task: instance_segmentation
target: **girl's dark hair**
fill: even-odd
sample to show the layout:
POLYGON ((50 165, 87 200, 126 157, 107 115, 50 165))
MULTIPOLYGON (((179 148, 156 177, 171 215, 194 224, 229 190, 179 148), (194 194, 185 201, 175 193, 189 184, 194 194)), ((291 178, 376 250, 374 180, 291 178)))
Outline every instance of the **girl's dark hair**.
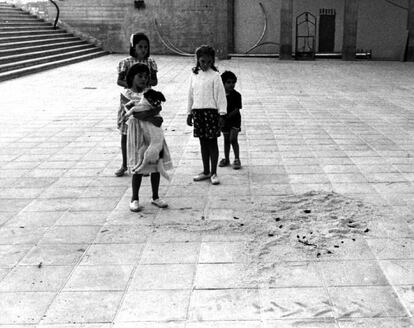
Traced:
POLYGON ((201 46, 197 48, 195 52, 196 58, 196 65, 192 70, 194 74, 198 74, 198 73, 200 69, 199 58, 204 55, 209 56, 212 58, 212 62, 211 67, 214 71, 218 71, 218 70, 215 65, 215 51, 213 47, 206 45, 201 45, 201 46))
POLYGON ((237 77, 236 76, 233 72, 229 71, 226 71, 222 73, 221 76, 223 83, 229 80, 232 80, 237 81, 237 77))
POLYGON ((147 54, 145 58, 148 58, 150 55, 150 45, 149 38, 143 33, 134 33, 136 34, 132 34, 130 38, 130 50, 129 52, 130 56, 135 57, 136 57, 136 53, 135 48, 136 44, 143 40, 147 41, 148 45, 148 50, 147 54))
POLYGON ((147 73, 147 74, 149 78, 150 71, 147 65, 140 63, 136 63, 128 69, 126 76, 126 81, 128 88, 131 88, 133 84, 134 77, 139 73, 147 73))

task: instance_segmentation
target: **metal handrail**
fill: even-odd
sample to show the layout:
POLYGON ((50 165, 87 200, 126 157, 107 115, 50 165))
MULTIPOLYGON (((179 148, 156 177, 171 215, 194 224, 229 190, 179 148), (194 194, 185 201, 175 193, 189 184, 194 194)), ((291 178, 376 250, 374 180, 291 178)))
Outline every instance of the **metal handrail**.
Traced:
POLYGON ((54 0, 49 0, 56 8, 57 12, 53 27, 55 30, 58 22, 58 21, 60 13, 60 11, 59 7, 54 0))

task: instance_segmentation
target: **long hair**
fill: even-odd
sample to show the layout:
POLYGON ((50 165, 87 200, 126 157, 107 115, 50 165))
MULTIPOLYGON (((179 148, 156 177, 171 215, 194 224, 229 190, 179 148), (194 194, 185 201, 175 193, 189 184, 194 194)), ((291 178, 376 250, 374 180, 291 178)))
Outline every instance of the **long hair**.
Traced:
POLYGON ((144 64, 140 63, 136 63, 128 69, 126 76, 126 81, 128 88, 131 88, 133 86, 133 82, 135 75, 137 75, 139 73, 147 73, 148 77, 149 77, 150 72, 148 66, 144 64))
POLYGON ((199 58, 204 55, 209 56, 212 58, 211 69, 215 70, 213 71, 218 71, 218 70, 215 65, 215 51, 213 47, 206 45, 201 45, 201 46, 197 48, 195 52, 196 58, 196 65, 192 70, 194 74, 198 74, 198 73, 200 69, 199 58))
POLYGON ((135 57, 136 57, 136 53, 135 48, 136 44, 143 40, 147 41, 148 47, 148 51, 145 58, 146 60, 150 55, 150 42, 148 37, 143 33, 134 33, 136 34, 131 34, 130 41, 130 48, 129 52, 130 56, 135 57))

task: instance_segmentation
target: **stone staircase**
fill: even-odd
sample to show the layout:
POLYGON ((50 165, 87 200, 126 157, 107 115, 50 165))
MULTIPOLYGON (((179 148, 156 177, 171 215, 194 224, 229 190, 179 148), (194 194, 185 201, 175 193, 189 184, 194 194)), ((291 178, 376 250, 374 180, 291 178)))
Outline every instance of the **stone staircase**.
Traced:
POLYGON ((109 53, 99 48, 80 39, 65 31, 58 28, 54 29, 53 25, 35 17, 24 11, 6 3, 0 1, 0 81, 2 81, 37 72, 105 55, 109 53))

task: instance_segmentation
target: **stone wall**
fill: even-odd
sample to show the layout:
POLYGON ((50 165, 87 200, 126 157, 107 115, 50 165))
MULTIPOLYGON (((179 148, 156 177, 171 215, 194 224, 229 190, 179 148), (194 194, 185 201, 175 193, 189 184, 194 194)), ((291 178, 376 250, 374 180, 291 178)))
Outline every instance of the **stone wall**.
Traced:
MULTIPOLYGON (((228 53, 244 53, 256 42, 262 33, 264 20, 259 3, 263 4, 268 19, 266 33, 262 41, 272 43, 259 48, 253 52, 264 53, 278 53, 279 47, 273 43, 278 43, 280 34, 280 0, 144 0, 146 9, 135 9, 133 0, 55 0, 61 8, 60 25, 71 32, 112 52, 121 53, 128 53, 130 34, 134 32, 145 32, 151 40, 151 53, 156 54, 173 54, 178 51, 192 54, 199 44, 210 44, 216 47, 219 58, 226 58, 228 53), (156 29, 155 20, 159 23, 156 29)), ((373 51, 373 59, 400 60, 406 39, 407 21, 408 11, 391 5, 385 0, 359 0, 357 32, 357 48, 373 51)), ((335 9, 337 14, 335 32, 335 52, 341 53, 343 38, 343 18, 344 0, 294 0, 293 18, 305 11, 309 11, 318 17, 320 8, 335 9)), ((6 0, 52 22, 54 21, 56 10, 49 0, 6 0)), ((293 22, 293 49, 295 45, 295 22, 293 22)), ((397 1, 396 3, 406 7, 408 1, 397 1)))
MULTIPOLYGON (((108 51, 119 53, 128 52, 130 35, 134 32, 144 32, 149 36, 151 43, 151 53, 156 54, 173 54, 172 49, 176 48, 183 52, 194 54, 195 48, 201 44, 209 44, 216 48, 219 57, 225 57, 228 52, 228 23, 227 19, 228 7, 228 1, 192 0, 146 0, 144 9, 135 8, 133 0, 55 0, 60 8, 60 23, 72 31, 101 44, 108 51), (158 28, 161 39, 157 31, 155 20, 159 23, 158 28), (166 42, 170 47, 165 46, 161 38, 166 42)), ((53 5, 48 0, 9 0, 7 1, 32 12, 40 17, 53 21, 56 11, 53 5)))

